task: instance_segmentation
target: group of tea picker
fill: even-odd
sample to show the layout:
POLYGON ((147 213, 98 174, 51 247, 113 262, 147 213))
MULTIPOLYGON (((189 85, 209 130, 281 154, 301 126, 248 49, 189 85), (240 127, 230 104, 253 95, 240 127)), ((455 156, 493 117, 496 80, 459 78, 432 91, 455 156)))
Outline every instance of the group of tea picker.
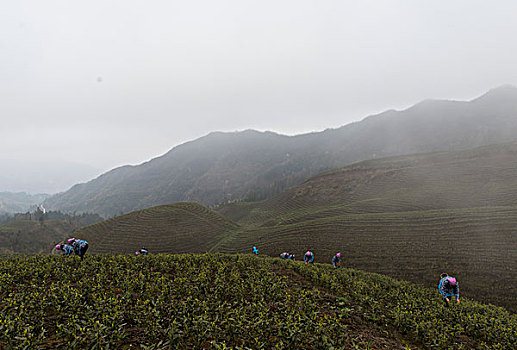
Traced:
POLYGON ((281 259, 286 260, 293 260, 294 262, 295 258, 295 254, 293 254, 286 252, 284 252, 280 254, 281 259))
MULTIPOLYGON (((339 268, 341 265, 341 253, 339 252, 337 252, 333 257, 331 261, 334 268, 339 268)), ((307 251, 304 256, 304 260, 305 264, 310 264, 314 262, 314 253, 311 251, 307 251)))
MULTIPOLYGON (((310 264, 314 262, 314 253, 310 251, 307 251, 304 256, 304 260, 305 264, 310 264)), ((338 268, 340 266, 341 262, 341 254, 338 252, 332 259, 332 264, 334 268, 338 268)), ((288 252, 284 252, 280 254, 280 257, 285 260, 295 260, 295 254, 292 254, 288 252)))
MULTIPOLYGON (((440 293, 446 306, 448 306, 453 297, 454 297, 457 303, 460 304, 459 289, 459 283, 455 277, 450 276, 446 273, 442 273, 440 276, 440 280, 438 286, 439 293, 440 293)), ((305 253, 303 261, 304 260, 305 265, 314 263, 314 253, 310 250, 305 253)), ((332 261, 332 266, 335 268, 339 268, 341 265, 341 253, 339 252, 333 256, 332 261)), ((295 255, 288 252, 284 252, 280 254, 281 258, 285 260, 295 260, 295 255)), ((253 253, 258 255, 258 251, 256 247, 253 247, 253 253)))
POLYGON ((67 239, 67 243, 61 244, 57 244, 55 247, 56 250, 61 251, 63 255, 68 256, 74 254, 78 256, 83 260, 86 253, 88 249, 88 243, 86 240, 74 238, 67 239))
MULTIPOLYGON (((67 239, 67 243, 57 244, 55 247, 56 250, 61 251, 62 255, 66 256, 77 255, 83 260, 87 250, 88 250, 88 243, 86 240, 74 238, 67 239)), ((148 250, 145 248, 141 248, 135 252, 135 255, 140 255, 144 256, 148 255, 148 250)))
MULTIPOLYGON (((460 304, 459 291, 459 284, 455 277, 450 276, 446 273, 441 273, 438 288, 444 302, 447 307, 454 296, 457 303, 460 304)), ((67 256, 75 255, 79 256, 82 262, 88 249, 88 242, 85 240, 72 237, 68 239, 65 244, 56 244, 55 249, 61 251, 62 255, 67 256)), ((303 259, 305 264, 311 264, 314 262, 315 256, 312 251, 308 250, 305 254, 303 259)), ((338 269, 341 265, 341 253, 339 252, 332 257, 332 266, 338 269)), ((295 260, 295 254, 284 252, 279 255, 283 260, 295 260)), ((141 255, 143 256, 148 255, 148 251, 146 248, 142 248, 135 252, 137 256, 141 255)), ((255 245, 252 250, 253 254, 257 255, 260 253, 255 245)))
MULTIPOLYGON (((339 268, 341 264, 341 253, 339 252, 333 256, 332 260, 332 264, 334 268, 339 268)), ((314 262, 314 253, 311 251, 307 251, 304 256, 304 260, 305 264, 310 264, 314 262)), ((295 254, 292 254, 288 252, 284 252, 280 254, 280 257, 285 260, 295 260, 295 254)))

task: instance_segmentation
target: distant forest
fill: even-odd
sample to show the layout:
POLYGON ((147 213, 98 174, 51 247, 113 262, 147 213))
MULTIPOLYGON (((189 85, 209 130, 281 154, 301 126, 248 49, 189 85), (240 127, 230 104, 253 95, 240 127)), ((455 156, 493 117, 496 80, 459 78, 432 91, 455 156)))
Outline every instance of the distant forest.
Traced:
POLYGON ((59 211, 48 211, 44 212, 38 208, 36 211, 23 213, 10 214, 6 213, 0 214, 0 225, 4 225, 11 222, 18 221, 38 221, 43 224, 46 220, 59 220, 64 221, 75 226, 81 227, 90 225, 104 220, 104 218, 97 214, 86 213, 78 214, 74 213, 70 214, 66 214, 59 211))

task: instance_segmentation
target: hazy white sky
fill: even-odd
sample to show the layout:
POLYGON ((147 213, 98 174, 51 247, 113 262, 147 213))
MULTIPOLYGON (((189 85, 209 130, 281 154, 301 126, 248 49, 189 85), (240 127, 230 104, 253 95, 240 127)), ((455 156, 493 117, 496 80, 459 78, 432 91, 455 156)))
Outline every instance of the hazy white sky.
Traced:
POLYGON ((136 164, 162 154, 174 146, 214 131, 231 131, 249 128, 295 134, 337 127, 390 108, 403 109, 426 98, 471 99, 498 85, 517 84, 517 1, 423 1, 239 0, 176 1, 172 0, 33 0, 0 0, 0 158, 30 160, 36 150, 52 161, 68 160, 89 164, 104 170, 125 164, 136 164))

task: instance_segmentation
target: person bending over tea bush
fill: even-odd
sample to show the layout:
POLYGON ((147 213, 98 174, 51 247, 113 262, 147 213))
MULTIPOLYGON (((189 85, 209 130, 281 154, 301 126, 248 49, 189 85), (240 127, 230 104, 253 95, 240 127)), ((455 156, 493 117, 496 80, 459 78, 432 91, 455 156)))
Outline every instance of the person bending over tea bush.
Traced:
POLYGON ((335 255, 332 259, 332 264, 334 268, 339 268, 341 264, 341 256, 340 252, 339 252, 335 254, 335 255))
POLYGON ((307 251, 304 256, 304 260, 305 264, 313 263, 314 259, 314 255, 311 251, 307 251))
POLYGON ((88 242, 82 239, 70 238, 69 240, 68 238, 68 243, 72 246, 74 253, 77 255, 83 260, 87 250, 88 250, 88 242))
POLYGON ((459 294, 459 284, 456 278, 449 276, 445 273, 442 273, 440 277, 441 277, 438 287, 440 294, 441 294, 446 305, 448 305, 454 295, 458 304, 460 303, 459 294))
POLYGON ((145 248, 141 248, 141 249, 135 252, 135 255, 148 255, 148 250, 145 248))
POLYGON ((73 253, 73 247, 67 244, 59 244, 55 246, 56 251, 57 250, 60 250, 62 253, 62 255, 69 256, 73 253))

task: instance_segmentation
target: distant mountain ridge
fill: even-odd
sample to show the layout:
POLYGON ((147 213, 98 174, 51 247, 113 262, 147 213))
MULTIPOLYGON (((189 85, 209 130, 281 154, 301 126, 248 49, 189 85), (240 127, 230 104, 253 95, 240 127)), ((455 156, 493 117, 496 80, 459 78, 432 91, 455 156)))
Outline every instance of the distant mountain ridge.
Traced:
POLYGON ((321 172, 363 160, 398 155, 474 148, 480 146, 517 140, 517 87, 503 86, 492 90, 480 97, 467 102, 436 100, 427 100, 403 111, 390 110, 338 128, 296 136, 285 136, 270 132, 247 131, 230 133, 216 132, 178 146, 161 156, 137 166, 125 166, 110 171, 87 183, 76 185, 66 192, 55 195, 45 201, 45 207, 54 210, 98 213, 106 217, 156 205, 185 201, 192 201, 210 206, 230 201, 246 199, 253 200, 268 198, 321 172))
POLYGON ((39 194, 33 195, 22 192, 17 193, 5 192, 0 192, 0 213, 19 213, 26 212, 32 209, 36 206, 41 203, 46 199, 51 196, 47 194, 39 194))

